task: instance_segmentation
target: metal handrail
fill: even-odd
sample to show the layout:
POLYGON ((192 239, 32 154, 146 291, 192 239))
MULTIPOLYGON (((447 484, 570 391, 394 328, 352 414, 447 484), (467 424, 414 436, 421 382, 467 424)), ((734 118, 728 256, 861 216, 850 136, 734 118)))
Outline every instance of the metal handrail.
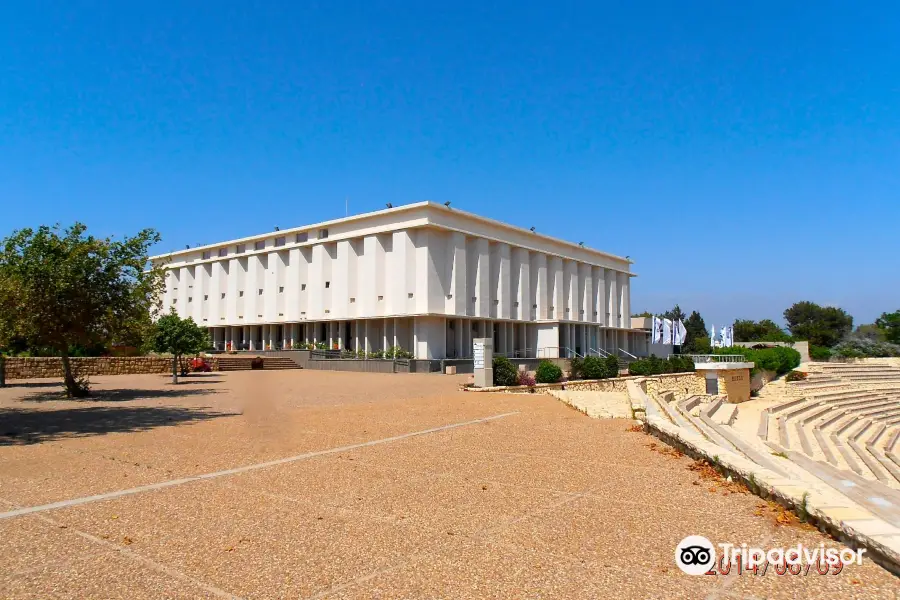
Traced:
POLYGON ((684 354, 678 355, 670 354, 669 357, 676 356, 688 356, 696 363, 709 363, 722 362, 727 363, 748 362, 746 357, 740 354, 730 355, 706 354, 684 354))
POLYGON ((621 348, 618 348, 618 351, 624 354, 633 359, 638 360, 638 357, 626 351, 621 348))

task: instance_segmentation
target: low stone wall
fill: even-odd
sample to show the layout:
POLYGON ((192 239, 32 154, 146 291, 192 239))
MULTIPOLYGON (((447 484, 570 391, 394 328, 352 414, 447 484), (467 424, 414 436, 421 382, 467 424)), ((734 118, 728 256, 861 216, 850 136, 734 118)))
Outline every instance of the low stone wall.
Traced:
POLYGON ((707 390, 703 373, 690 372, 658 375, 647 377, 640 383, 641 387, 649 396, 658 398, 668 392, 673 393, 676 400, 680 400, 695 395, 705 395, 707 390))
MULTIPOLYGON (((74 357, 70 359, 73 371, 78 376, 172 373, 172 357, 74 357)), ((63 371, 61 357, 6 357, 3 362, 6 380, 45 378, 63 378, 63 371)), ((214 372, 218 370, 218 360, 214 357, 205 357, 214 372)))
MULTIPOLYGON (((687 388, 691 391, 685 396, 705 394, 705 383, 703 377, 694 373, 676 373, 659 375, 650 377, 640 376, 628 376, 608 379, 592 380, 572 380, 558 383, 546 384, 535 384, 533 391, 538 392, 553 390, 588 391, 628 393, 628 382, 636 382, 645 392, 649 393, 647 385, 658 394, 671 391, 677 394, 677 390, 687 388)), ((464 387, 466 391, 513 393, 528 393, 532 390, 525 386, 495 386, 482 388, 464 387)))

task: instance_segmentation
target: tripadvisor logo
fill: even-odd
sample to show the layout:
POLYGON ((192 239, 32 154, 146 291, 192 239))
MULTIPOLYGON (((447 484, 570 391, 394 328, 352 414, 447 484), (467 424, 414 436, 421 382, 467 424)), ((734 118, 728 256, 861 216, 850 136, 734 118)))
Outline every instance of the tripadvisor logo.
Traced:
POLYGON ((675 552, 675 561, 680 570, 689 575, 702 575, 706 573, 714 566, 716 558, 716 554, 714 546, 706 537, 693 535, 685 538, 677 545, 675 552))

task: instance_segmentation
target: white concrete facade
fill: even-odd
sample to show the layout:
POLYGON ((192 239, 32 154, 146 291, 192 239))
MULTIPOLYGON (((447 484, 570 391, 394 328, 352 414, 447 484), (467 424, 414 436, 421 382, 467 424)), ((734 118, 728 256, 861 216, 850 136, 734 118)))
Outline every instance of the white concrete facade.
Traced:
POLYGON ((325 342, 330 347, 372 351, 399 345, 421 359, 470 358, 473 337, 494 337, 494 354, 524 357, 545 357, 610 353, 642 355, 646 333, 630 328, 630 260, 430 202, 424 202, 152 257, 167 270, 163 306, 208 328, 218 349, 280 349, 307 342, 325 342))

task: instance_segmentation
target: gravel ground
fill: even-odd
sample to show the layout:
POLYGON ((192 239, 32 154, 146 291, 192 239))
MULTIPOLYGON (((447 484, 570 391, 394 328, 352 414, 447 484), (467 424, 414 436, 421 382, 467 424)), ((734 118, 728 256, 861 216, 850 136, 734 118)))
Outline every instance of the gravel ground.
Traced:
POLYGON ((77 402, 60 399, 56 382, 28 381, 0 390, 0 513, 160 483, 152 489, 0 519, 0 598, 180 598, 203 597, 285 598, 899 598, 900 581, 872 563, 847 567, 839 575, 687 576, 674 564, 674 547, 687 535, 764 547, 840 545, 739 488, 716 478, 641 432, 629 431, 629 420, 592 420, 547 395, 465 394, 455 388, 464 377, 296 371, 214 373, 194 376, 173 387, 164 376, 95 377, 96 398, 77 402), (289 458, 277 464, 231 472, 221 471, 289 458), (205 479, 180 480, 213 472, 205 479))

